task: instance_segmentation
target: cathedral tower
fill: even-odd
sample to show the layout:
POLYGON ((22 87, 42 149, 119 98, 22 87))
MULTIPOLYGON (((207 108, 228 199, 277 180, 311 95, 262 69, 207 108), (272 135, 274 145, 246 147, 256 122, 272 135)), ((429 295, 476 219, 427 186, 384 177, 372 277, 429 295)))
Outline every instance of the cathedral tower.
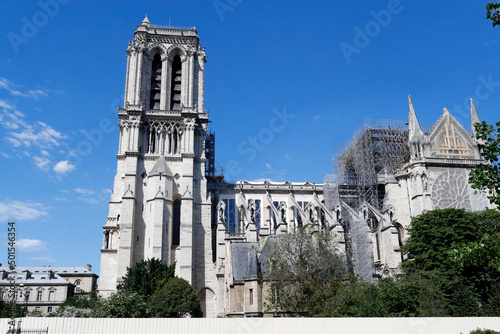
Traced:
POLYGON ((190 282, 198 292, 205 286, 205 257, 212 259, 210 254, 205 254, 205 247, 209 250, 211 243, 210 216, 210 202, 206 192, 204 144, 208 121, 208 114, 204 109, 204 67, 206 55, 194 28, 176 28, 151 25, 147 17, 136 29, 134 36, 127 49, 127 68, 124 107, 118 109, 119 127, 119 147, 117 157, 117 168, 107 221, 103 227, 104 237, 101 253, 101 265, 100 292, 105 296, 115 291, 122 278, 126 273, 126 268, 143 259, 157 258, 168 264, 176 263, 176 274, 190 282))

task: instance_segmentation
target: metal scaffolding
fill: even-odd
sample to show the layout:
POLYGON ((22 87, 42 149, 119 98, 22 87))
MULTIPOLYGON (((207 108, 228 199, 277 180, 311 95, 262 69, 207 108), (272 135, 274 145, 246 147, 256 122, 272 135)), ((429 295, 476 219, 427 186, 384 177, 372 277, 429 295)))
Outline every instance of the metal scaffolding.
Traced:
POLYGON ((381 208, 383 196, 383 188, 379 186, 379 179, 382 174, 393 172, 409 161, 408 134, 408 127, 405 122, 396 120, 373 120, 365 119, 364 123, 356 130, 350 143, 336 152, 334 162, 334 179, 338 185, 339 197, 356 211, 364 200, 377 208, 381 208))
MULTIPOLYGON (((354 217, 350 212, 359 212, 360 207, 365 201, 378 210, 382 209, 385 190, 382 181, 385 174, 392 173, 409 162, 410 156, 408 144, 408 126, 406 122, 395 120, 373 120, 365 119, 363 123, 355 132, 351 141, 339 148, 335 154, 333 166, 334 173, 324 177, 324 187, 325 203, 330 211, 343 202, 341 213, 344 227, 347 247, 346 252, 348 263, 353 271, 363 280, 371 282, 373 277, 374 267, 370 220, 374 218, 368 216, 354 217), (353 211, 346 210, 345 205, 349 206, 353 211)), ((429 125, 425 124, 424 131, 430 129, 429 125)))

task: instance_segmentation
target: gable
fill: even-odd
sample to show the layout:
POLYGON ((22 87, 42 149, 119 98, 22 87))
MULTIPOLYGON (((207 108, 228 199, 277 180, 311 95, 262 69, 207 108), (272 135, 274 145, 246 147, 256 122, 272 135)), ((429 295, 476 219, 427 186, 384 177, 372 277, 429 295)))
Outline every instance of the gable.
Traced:
POLYGON ((474 159, 478 157, 477 147, 475 145, 471 136, 459 122, 445 109, 444 113, 436 123, 429 136, 429 145, 425 153, 426 157, 454 159, 474 159))

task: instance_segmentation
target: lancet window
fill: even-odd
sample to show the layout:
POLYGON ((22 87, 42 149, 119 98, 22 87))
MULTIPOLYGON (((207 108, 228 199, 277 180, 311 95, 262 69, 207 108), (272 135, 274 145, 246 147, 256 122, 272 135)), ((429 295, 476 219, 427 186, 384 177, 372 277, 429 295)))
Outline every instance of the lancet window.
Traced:
POLYGON ((171 89, 170 93, 171 100, 170 102, 171 110, 181 110, 181 103, 182 69, 182 63, 179 55, 175 55, 173 59, 172 64, 172 74, 171 89))
POLYGON ((153 59, 152 63, 151 78, 151 82, 150 105, 150 109, 160 109, 161 89, 161 83, 162 63, 160 55, 156 54, 153 59))
POLYGON ((180 199, 176 199, 173 203, 173 217, 172 246, 176 246, 180 245, 180 228, 181 206, 181 201, 180 199))

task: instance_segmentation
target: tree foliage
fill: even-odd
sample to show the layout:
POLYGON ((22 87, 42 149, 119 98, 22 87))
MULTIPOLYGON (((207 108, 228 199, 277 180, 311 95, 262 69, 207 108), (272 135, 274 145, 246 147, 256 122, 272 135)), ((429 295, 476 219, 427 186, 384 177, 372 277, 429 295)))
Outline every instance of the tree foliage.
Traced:
MULTIPOLYGON (((10 318, 11 316, 11 303, 9 302, 5 302, 4 300, 0 300, 0 318, 10 318)), ((18 317, 22 317, 26 314, 22 305, 16 303, 15 306, 15 316, 18 317)))
POLYGON ((61 304, 56 313, 57 317, 91 317, 93 311, 96 307, 98 303, 102 301, 95 291, 90 293, 80 293, 73 296, 67 299, 61 304))
POLYGON ((487 191, 490 202, 500 206, 500 167, 499 163, 500 149, 500 122, 496 123, 496 127, 495 127, 484 122, 474 124, 475 128, 476 136, 481 153, 487 164, 479 164, 470 174, 469 178, 472 188, 487 191))
POLYGON ((330 313, 331 309, 335 308, 336 301, 335 297, 344 280, 349 279, 345 264, 335 246, 336 242, 330 233, 324 232, 312 235, 303 229, 297 229, 295 232, 278 236, 269 240, 263 252, 269 256, 269 268, 266 279, 271 282, 268 300, 266 304, 270 312, 281 312, 285 311, 292 315, 315 316, 330 313))
POLYGON ((185 279, 174 277, 167 281, 162 281, 159 286, 153 294, 149 302, 151 310, 151 315, 154 317, 173 317, 177 318, 186 317, 202 317, 202 313, 199 299, 197 298, 195 290, 192 287, 185 279))
POLYGON ((148 310, 148 304, 143 300, 143 296, 133 291, 120 290, 98 303, 93 313, 93 317, 102 318, 144 318, 149 317, 148 310))
POLYGON ((375 283, 358 282, 349 282, 349 284, 345 284, 338 294, 338 303, 337 308, 328 316, 345 317, 426 317, 444 316, 448 315, 444 296, 436 282, 418 275, 405 275, 395 278, 388 278, 375 283))
POLYGON ((127 268, 127 273, 123 278, 123 282, 115 293, 105 299, 101 298, 94 292, 90 294, 80 294, 67 299, 61 306, 55 315, 61 317, 133 318, 162 317, 197 317, 202 316, 200 303, 193 288, 185 280, 175 277, 175 264, 169 266, 156 258, 138 262, 131 268, 127 268))
POLYGON ((486 6, 486 8, 487 16, 486 14, 487 19, 491 20, 492 22, 493 27, 500 24, 500 3, 489 2, 486 6))
POLYGON ((468 334, 500 334, 500 332, 492 330, 486 329, 479 329, 479 328, 477 329, 472 331, 468 334))
POLYGON ((489 313, 500 314, 500 309, 495 310, 490 306, 494 306, 498 297, 495 293, 496 282, 500 281, 500 272, 495 265, 491 265, 490 260, 497 257, 500 249, 498 242, 499 236, 500 212, 493 210, 485 210, 481 212, 467 212, 462 209, 445 209, 429 211, 413 219, 409 231, 410 236, 402 250, 409 258, 403 263, 403 267, 408 274, 418 274, 437 282, 446 299, 448 313, 453 316, 480 316, 489 313), (471 256, 461 256, 463 247, 473 249, 474 245, 482 244, 488 247, 480 247, 481 251, 474 250, 471 256))
POLYGON ((153 295, 161 281, 167 281, 175 276, 175 263, 169 266, 160 260, 155 258, 145 260, 138 261, 133 267, 127 269, 127 274, 123 278, 123 283, 117 287, 120 290, 133 291, 147 299, 153 295))

